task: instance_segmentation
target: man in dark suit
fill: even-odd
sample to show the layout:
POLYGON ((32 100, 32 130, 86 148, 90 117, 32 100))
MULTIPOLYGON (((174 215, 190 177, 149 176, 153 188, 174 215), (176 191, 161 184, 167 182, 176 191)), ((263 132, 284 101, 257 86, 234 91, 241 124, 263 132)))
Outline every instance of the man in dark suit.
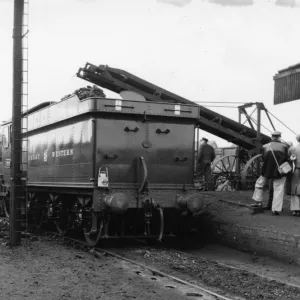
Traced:
POLYGON ((288 160, 288 145, 280 141, 281 136, 281 132, 276 131, 272 133, 272 140, 270 143, 263 146, 263 151, 262 156, 263 160, 263 164, 261 172, 261 176, 257 180, 255 186, 255 190, 252 199, 262 206, 263 194, 263 188, 268 181, 272 179, 274 192, 273 196, 272 211, 274 215, 279 215, 282 209, 284 195, 285 191, 284 186, 285 188, 286 175, 281 175, 278 170, 278 164, 279 166, 288 160))
POLYGON ((208 139, 202 137, 201 142, 199 149, 198 164, 198 171, 200 176, 204 176, 205 184, 205 190, 211 190, 213 189, 212 184, 211 163, 215 158, 215 152, 214 148, 210 145, 208 143, 208 139))

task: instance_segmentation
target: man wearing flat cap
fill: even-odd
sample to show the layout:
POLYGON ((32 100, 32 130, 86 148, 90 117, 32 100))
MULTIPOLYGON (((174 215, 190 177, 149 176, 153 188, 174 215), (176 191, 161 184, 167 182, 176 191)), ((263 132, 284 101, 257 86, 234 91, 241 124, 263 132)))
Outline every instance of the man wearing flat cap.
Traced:
POLYGON ((257 180, 255 186, 255 190, 252 199, 262 206, 263 194, 263 188, 270 179, 273 183, 273 194, 272 211, 273 215, 277 215, 281 212, 283 203, 283 199, 285 192, 286 174, 280 174, 278 170, 278 166, 282 165, 283 163, 288 161, 288 148, 289 146, 285 143, 281 142, 281 133, 277 131, 274 131, 271 136, 271 142, 263 146, 263 150, 262 155, 263 163, 261 172, 261 176, 257 180))
POLYGON ((205 190, 212 190, 212 182, 211 167, 211 163, 215 158, 215 152, 214 148, 210 145, 208 143, 208 139, 204 138, 202 138, 200 142, 199 152, 198 161, 198 170, 200 177, 204 176, 205 184, 205 190))

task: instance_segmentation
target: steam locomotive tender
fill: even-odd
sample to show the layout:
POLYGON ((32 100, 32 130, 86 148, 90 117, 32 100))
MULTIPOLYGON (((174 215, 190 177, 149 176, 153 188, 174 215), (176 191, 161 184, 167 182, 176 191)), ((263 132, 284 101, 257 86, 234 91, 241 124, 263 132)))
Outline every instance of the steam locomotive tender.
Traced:
MULTIPOLYGON (((28 130, 23 133, 23 147, 22 168, 26 193, 22 206, 23 212, 28 211, 30 221, 39 227, 45 222, 53 221, 62 235, 72 228, 83 229, 86 240, 91 245, 97 244, 100 239, 114 236, 158 236, 161 240, 164 234, 175 234, 179 219, 182 214, 192 215, 200 211, 204 205, 193 184, 194 166, 195 131, 197 120, 200 114, 198 106, 188 105, 140 101, 119 100, 97 97, 91 97, 80 100, 77 95, 73 94, 56 103, 43 103, 30 110, 23 121, 28 123, 28 130)), ((11 122, 2 123, 1 199, 7 213, 9 209, 11 143, 10 138, 11 122)))

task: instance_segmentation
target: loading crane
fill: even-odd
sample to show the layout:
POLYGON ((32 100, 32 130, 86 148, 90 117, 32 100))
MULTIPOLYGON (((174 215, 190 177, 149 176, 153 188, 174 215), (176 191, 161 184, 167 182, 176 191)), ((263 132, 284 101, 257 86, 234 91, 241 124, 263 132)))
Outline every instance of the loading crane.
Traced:
MULTIPOLYGON (((199 105, 194 102, 173 93, 138 77, 126 71, 103 65, 98 66, 88 63, 82 68, 80 68, 77 74, 78 77, 112 91, 118 94, 123 91, 131 91, 143 95, 147 101, 166 102, 177 104, 184 104, 199 105)), ((246 149, 251 150, 257 148, 257 145, 262 145, 267 143, 270 141, 270 137, 261 133, 257 136, 257 131, 253 128, 248 127, 200 105, 200 115, 198 120, 198 124, 201 128, 201 129, 246 149)))
MULTIPOLYGON (((250 127, 235 121, 203 106, 199 105, 200 109, 200 113, 197 123, 198 128, 228 141, 238 146, 242 151, 238 150, 233 156, 219 159, 213 166, 218 169, 215 181, 219 183, 225 180, 236 182, 242 183, 243 188, 253 187, 253 183, 258 175, 261 162, 260 150, 262 146, 270 141, 270 137, 260 132, 260 116, 262 111, 265 111, 273 127, 274 127, 269 117, 268 112, 262 103, 250 103, 239 107, 240 121, 241 115, 245 115, 249 123, 250 127), (246 107, 256 105, 258 112, 257 129, 254 128, 250 117, 246 111, 246 107)), ((110 67, 106 65, 101 65, 97 66, 87 62, 84 67, 79 69, 76 76, 91 83, 102 87, 119 94, 125 91, 133 92, 143 96, 146 101, 166 102, 176 104, 198 105, 198 104, 151 83, 143 79, 124 70, 110 67)))

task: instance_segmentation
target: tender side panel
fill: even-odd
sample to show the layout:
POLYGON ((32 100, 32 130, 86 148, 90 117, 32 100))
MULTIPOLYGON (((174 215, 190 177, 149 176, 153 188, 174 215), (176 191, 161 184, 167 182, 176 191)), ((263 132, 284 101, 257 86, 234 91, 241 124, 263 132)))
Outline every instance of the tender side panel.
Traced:
MULTIPOLYGON (((34 130, 57 122, 66 120, 66 119, 86 113, 94 110, 94 99, 88 99, 84 101, 80 101, 76 95, 52 105, 46 107, 33 113, 29 114, 28 119, 28 131, 34 130)), ((22 122, 26 122, 25 118, 22 122)))
POLYGON ((75 184, 79 186, 90 185, 90 180, 92 176, 93 164, 92 128, 92 120, 86 120, 77 122, 73 124, 65 125, 51 129, 47 131, 39 133, 29 136, 28 141, 28 185, 36 184, 60 186, 66 186, 75 184))

